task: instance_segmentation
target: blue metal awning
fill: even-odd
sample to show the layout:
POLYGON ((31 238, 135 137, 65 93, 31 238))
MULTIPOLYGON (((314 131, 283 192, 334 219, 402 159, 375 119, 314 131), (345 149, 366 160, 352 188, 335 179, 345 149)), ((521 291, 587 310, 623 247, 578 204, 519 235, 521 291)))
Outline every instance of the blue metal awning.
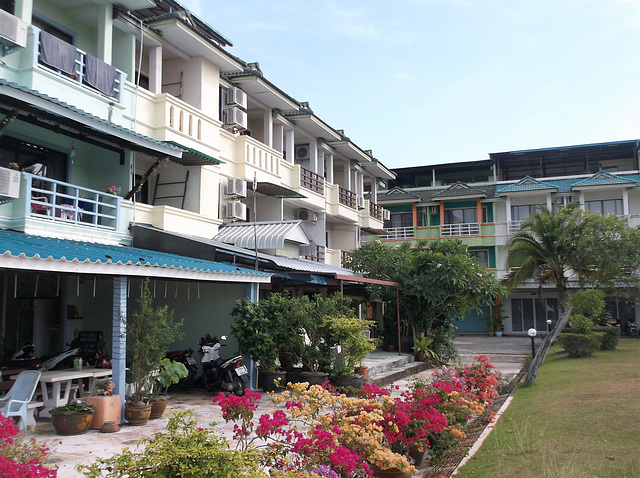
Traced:
POLYGON ((156 277, 208 281, 241 282, 270 282, 271 274, 221 263, 133 247, 93 243, 29 235, 7 230, 0 231, 0 268, 9 269, 97 275, 110 275, 156 277))

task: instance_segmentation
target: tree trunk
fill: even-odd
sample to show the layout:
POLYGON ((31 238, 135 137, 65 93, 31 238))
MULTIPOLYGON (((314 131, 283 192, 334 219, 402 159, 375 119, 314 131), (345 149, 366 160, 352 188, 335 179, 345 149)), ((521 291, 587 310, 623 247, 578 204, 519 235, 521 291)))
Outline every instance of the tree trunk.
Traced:
POLYGON ((561 313, 560 318, 555 327, 545 338, 542 342, 529 368, 525 381, 525 385, 534 385, 541 366, 548 352, 550 346, 566 325, 569 319, 572 310, 571 306, 561 313))

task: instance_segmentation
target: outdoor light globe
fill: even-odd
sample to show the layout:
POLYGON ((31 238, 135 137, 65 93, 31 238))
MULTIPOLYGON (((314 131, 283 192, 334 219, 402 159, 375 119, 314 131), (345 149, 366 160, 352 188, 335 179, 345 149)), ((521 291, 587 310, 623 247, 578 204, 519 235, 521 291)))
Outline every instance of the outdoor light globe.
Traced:
POLYGON ((537 334, 537 330, 534 328, 530 328, 528 331, 528 336, 533 337, 535 337, 537 334))
POLYGON ((552 321, 551 319, 547 319, 546 323, 548 324, 546 325, 551 325, 552 321))

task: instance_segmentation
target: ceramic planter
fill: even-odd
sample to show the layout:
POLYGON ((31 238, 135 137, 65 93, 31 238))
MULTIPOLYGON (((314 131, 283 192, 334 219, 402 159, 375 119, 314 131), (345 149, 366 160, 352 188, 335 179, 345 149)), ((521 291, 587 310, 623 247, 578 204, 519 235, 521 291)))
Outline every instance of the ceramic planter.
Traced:
POLYGON ((274 392, 282 389, 286 386, 287 372, 285 371, 274 371, 272 372, 261 372, 260 377, 261 384, 262 388, 265 392, 274 392), (274 382, 279 379, 279 386, 274 382))
POLYGON ((86 433, 93 419, 94 409, 83 411, 59 411, 53 410, 51 411, 52 423, 56 431, 60 435, 77 435, 86 433))
POLYGON ((147 423, 149 419, 151 412, 152 404, 147 404, 141 405, 127 404, 125 407, 125 418, 129 424, 134 426, 143 425, 147 423))
POLYGON ((151 410, 150 414, 149 419, 157 419, 162 417, 168 404, 168 396, 162 396, 158 397, 149 398, 149 402, 151 405, 151 410))
POLYGON ((300 378, 301 382, 308 382, 310 386, 313 385, 321 385, 329 379, 329 374, 322 372, 302 372, 300 378))

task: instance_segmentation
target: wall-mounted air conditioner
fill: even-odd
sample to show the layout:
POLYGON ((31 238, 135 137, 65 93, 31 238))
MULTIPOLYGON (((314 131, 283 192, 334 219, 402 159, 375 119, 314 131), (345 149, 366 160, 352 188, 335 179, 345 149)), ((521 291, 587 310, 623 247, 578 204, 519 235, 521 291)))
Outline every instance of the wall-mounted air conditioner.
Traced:
POLYGON ((20 180, 21 174, 19 171, 0 167, 0 196, 7 198, 18 198, 20 189, 20 180))
POLYGON ((297 215, 299 220, 300 219, 301 220, 310 222, 315 224, 317 221, 317 214, 313 211, 306 209, 299 209, 297 215))
POLYGON ((305 144, 307 145, 297 145, 295 148, 295 159, 298 160, 305 160, 310 158, 310 148, 309 144, 305 144))
POLYGON ((243 179, 237 178, 228 178, 227 187, 226 192, 227 196, 240 197, 245 198, 247 195, 247 183, 243 179))
POLYGON ((247 94, 240 89, 236 87, 232 87, 227 90, 227 105, 236 105, 246 110, 247 106, 247 94))
POLYGON ((385 221, 389 221, 390 219, 390 210, 386 209, 383 209, 383 220, 385 221))
POLYGON ((226 106, 224 112, 224 123, 226 127, 232 127, 240 129, 247 129, 248 122, 247 119, 247 113, 237 106, 226 106))
POLYGON ((26 47, 27 37, 27 24, 17 17, 3 10, 0 10, 0 45, 2 45, 2 54, 3 56, 12 52, 20 48, 26 47))
POLYGON ((239 201, 228 201, 226 204, 226 218, 233 220, 246 220, 246 205, 239 201))
POLYGON ((365 200, 364 196, 357 196, 357 208, 360 209, 364 209, 365 207, 365 200))
POLYGON ((433 215, 438 215, 440 211, 440 207, 436 205, 437 206, 430 206, 430 213, 433 217, 433 215))

